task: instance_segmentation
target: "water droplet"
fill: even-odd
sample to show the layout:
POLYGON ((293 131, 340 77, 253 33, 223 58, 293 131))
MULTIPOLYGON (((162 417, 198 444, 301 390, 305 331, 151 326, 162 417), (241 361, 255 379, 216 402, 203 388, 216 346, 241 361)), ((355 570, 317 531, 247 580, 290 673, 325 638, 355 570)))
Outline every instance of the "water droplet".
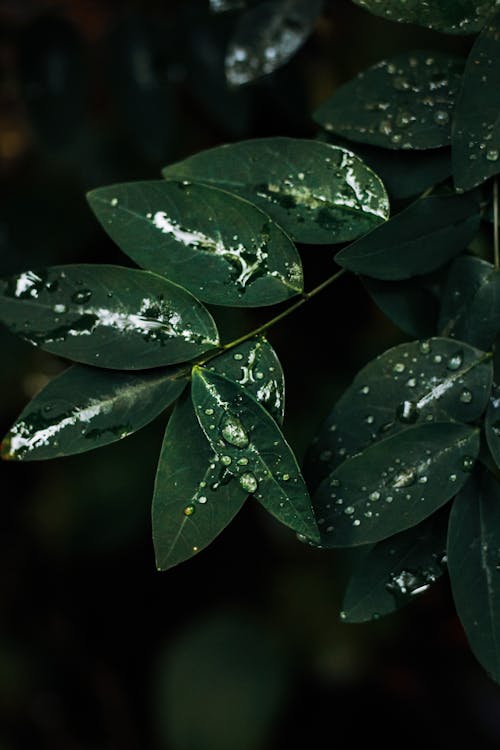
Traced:
POLYGON ((399 421, 405 423, 412 424, 416 422, 419 415, 419 411, 418 407, 416 403, 408 400, 406 400, 399 404, 396 411, 396 415, 399 421))
POLYGON ((449 120, 449 115, 446 111, 442 110, 437 110, 434 115, 434 120, 436 124, 440 125, 444 125, 448 124, 449 120))
POLYGON ((220 460, 223 465, 227 466, 231 464, 232 460, 230 456, 224 455, 222 455, 220 460))
POLYGON ((207 502, 207 497, 205 496, 199 496, 198 499, 198 503, 202 504, 206 504, 207 502))
POLYGON ((381 495, 379 491, 373 491, 369 496, 370 501, 374 502, 379 500, 381 495))
POLYGON ((405 364, 403 363, 395 363, 393 367, 393 372, 399 374, 404 372, 405 370, 405 364))
POLYGON ((239 479, 240 486, 247 492, 252 494, 257 490, 258 484, 256 478, 253 473, 248 472, 241 475, 239 479))
POLYGON ((365 420, 367 424, 371 425, 372 424, 374 423, 375 419, 373 415, 368 415, 365 420))
POLYGON ((342 610, 340 613, 340 620, 344 621, 347 620, 347 612, 342 610))
POLYGON ((470 472, 473 468, 475 463, 475 459, 472 457, 467 455, 462 458, 462 469, 467 472, 470 472))
POLYGON ((419 349, 422 354, 426 354, 430 353, 431 349, 431 345, 429 341, 422 341, 421 343, 420 341, 419 349))
POLYGON ((454 371, 458 370, 462 366, 463 360, 463 352, 457 352, 448 360, 447 367, 449 370, 454 371))
POLYGON ((403 488, 410 486, 415 483, 416 479, 415 473, 413 469, 409 469, 399 473, 393 480, 393 487, 398 489, 403 488))
POLYGON ((290 479, 290 475, 285 473, 285 474, 282 475, 282 480, 284 481, 288 481, 290 479))
POLYGON ((497 161, 499 157, 499 153, 498 149, 492 148, 493 149, 489 149, 486 153, 486 159, 491 162, 495 162, 497 161))
POLYGON ((226 442, 239 448, 247 447, 249 442, 248 436, 240 420, 234 415, 227 413, 222 420, 221 431, 222 435, 226 442))
POLYGON ((212 408, 209 408, 205 409, 205 414, 209 416, 213 415, 214 414, 214 410, 212 408))
POLYGON ((465 388, 460 392, 460 402, 466 404, 470 404, 473 399, 473 395, 472 393, 469 389, 465 388))
POLYGON ((243 355, 240 353, 235 353, 233 358, 237 361, 241 361, 243 359, 243 355))
POLYGON ((183 512, 185 516, 190 517, 188 516, 192 516, 195 512, 195 508, 193 505, 189 505, 185 507, 183 512))
POLYGON ((54 313, 59 314, 64 314, 67 310, 67 309, 66 305, 62 304, 55 304, 53 308, 54 313))
POLYGON ((457 480, 457 475, 453 473, 454 474, 450 474, 449 479, 449 481, 454 482, 458 481, 457 480))
POLYGON ((248 459, 245 457, 241 457, 237 462, 238 465, 244 466, 248 465, 248 459))
POLYGON ((369 395, 367 394, 371 391, 370 390, 369 386, 365 386, 361 388, 360 393, 363 395, 369 395))
POLYGON ((111 199, 110 204, 114 207, 118 204, 118 200, 115 196, 115 198, 111 199))
POLYGON ((347 506, 344 510, 344 514, 349 515, 353 515, 355 511, 355 508, 352 506, 347 506))
POLYGON ((71 296, 72 301, 78 304, 83 304, 90 299, 92 295, 92 291, 88 289, 83 289, 77 291, 73 293, 72 298, 71 296))

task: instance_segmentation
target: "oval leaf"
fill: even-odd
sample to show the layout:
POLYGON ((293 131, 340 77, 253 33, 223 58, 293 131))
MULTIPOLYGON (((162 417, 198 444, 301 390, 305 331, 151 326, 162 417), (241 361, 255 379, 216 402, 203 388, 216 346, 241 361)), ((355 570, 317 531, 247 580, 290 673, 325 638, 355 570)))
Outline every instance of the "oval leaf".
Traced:
POLYGON ((429 149, 448 145, 451 137, 451 115, 463 71, 463 60, 443 53, 431 53, 419 51, 401 55, 378 63, 335 91, 332 97, 322 104, 314 114, 314 120, 328 131, 360 142, 392 149, 429 149))
POLYGON ((467 60, 461 89, 458 97, 454 118, 452 145, 453 172, 456 188, 463 190, 467 190, 480 184, 489 177, 500 172, 500 110, 498 106, 498 91, 500 84, 500 13, 497 13, 487 24, 475 43, 467 60))
POLYGON ((472 422, 482 415, 488 404, 493 374, 492 357, 464 343, 436 337, 427 341, 406 343, 388 350, 364 367, 337 403, 324 424, 308 455, 308 475, 321 479, 346 458, 374 442, 406 428, 409 424, 447 421, 472 422))
POLYGON ((448 565, 453 595, 458 614, 466 632, 473 653, 494 680, 500 682, 500 581, 499 564, 500 542, 500 489, 496 480, 486 472, 466 485, 455 501, 451 510, 448 540, 448 565))
POLYGON ((314 508, 320 525, 322 545, 328 547, 347 547, 376 542, 416 525, 433 513, 455 495, 466 481, 479 450, 479 429, 452 423, 437 423, 411 427, 371 446, 361 453, 348 459, 323 481, 313 499, 314 508))
POLYGON ((488 446, 496 464, 500 469, 500 388, 495 385, 493 389, 486 415, 485 422, 485 430, 488 446))
POLYGON ((227 189, 256 204, 265 211, 299 242, 312 243, 346 242, 360 236, 387 219, 389 212, 388 198, 382 182, 362 161, 346 150, 323 143, 307 140, 277 137, 258 139, 218 147, 203 152, 165 168, 162 174, 168 179, 193 180, 227 189))
POLYGON ((135 432, 153 420, 178 397, 189 379, 176 368, 136 373, 107 372, 96 368, 73 366, 51 381, 25 408, 1 444, 1 457, 10 460, 40 460, 75 454, 103 446, 121 439, 135 432))
POLYGON ((439 327, 443 335, 459 339, 483 349, 490 349, 500 331, 500 271, 491 264, 481 259, 470 256, 462 256, 455 260, 448 274, 442 300, 439 327))
POLYGON ((375 303, 393 323, 406 333, 413 337, 420 338, 431 336, 437 329, 438 303, 436 297, 421 277, 395 282, 378 280, 367 277, 362 279, 364 285, 375 303))
MULTIPOLYGON (((221 462, 219 455, 212 450, 197 420, 190 397, 186 395, 177 405, 167 427, 157 471, 152 510, 153 538, 158 569, 165 570, 189 558, 209 545, 233 518, 244 503, 248 493, 241 488, 238 482, 231 481, 230 467, 221 462)), ((214 371, 227 376, 249 390, 277 421, 282 421, 284 408, 284 380, 280 363, 270 344, 263 337, 246 342, 212 360, 210 366, 214 371)))
POLYGON ((417 200, 386 223, 339 252, 335 258, 336 262, 351 271, 384 280, 397 280, 427 273, 442 266, 465 248, 478 232, 480 223, 479 204, 471 195, 436 195, 417 200))
POLYGON ((165 279, 152 273, 107 265, 74 265, 53 267, 42 271, 29 271, 0 281, 0 320, 15 333, 44 350, 83 363, 118 369, 145 369, 189 360, 219 345, 216 326, 209 312, 187 291, 165 279))
POLYGON ((141 266, 166 276, 192 292, 198 298, 217 305, 244 306, 261 306, 280 302, 302 291, 303 283, 300 257, 288 236, 259 209, 238 197, 212 187, 159 180, 147 182, 135 182, 96 189, 88 194, 89 203, 104 228, 121 249, 141 266))
POLYGON ((430 587, 445 571, 446 563, 446 524, 443 519, 433 516, 417 526, 377 543, 360 561, 350 579, 343 602, 342 621, 357 623, 369 621, 391 613, 414 600, 427 591, 430 587))
POLYGON ((314 541, 320 540, 312 512, 308 493, 295 458, 277 425, 257 400, 240 385, 205 369, 196 366, 193 370, 192 393, 193 402, 198 419, 215 453, 220 456, 220 461, 229 467, 234 483, 238 482, 247 493, 253 495, 267 510, 288 527, 314 541))
POLYGON ((469 34, 479 31, 494 7, 498 4, 498 0, 486 0, 480 3, 476 0, 432 0, 432 2, 423 2, 419 0, 354 0, 355 3, 365 8, 374 14, 395 22, 416 24, 439 31, 457 34, 469 34))
POLYGON ((250 9, 240 17, 229 46, 225 63, 227 81, 233 86, 237 86, 248 83, 260 77, 271 73, 289 61, 310 35, 322 8, 322 0, 272 0, 250 9))

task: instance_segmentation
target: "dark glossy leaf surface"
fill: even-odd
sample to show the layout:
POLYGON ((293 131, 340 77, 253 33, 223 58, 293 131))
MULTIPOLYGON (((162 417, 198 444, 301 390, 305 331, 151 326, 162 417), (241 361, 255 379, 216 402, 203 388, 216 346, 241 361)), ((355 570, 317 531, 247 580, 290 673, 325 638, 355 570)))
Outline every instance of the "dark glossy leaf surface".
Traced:
POLYGON ((483 182, 487 178, 500 172, 500 112, 498 92, 500 85, 500 13, 497 13, 486 25, 473 47, 468 58, 454 116, 454 121, 452 145, 453 171, 456 187, 466 191, 483 182))
POLYGON ((346 622, 366 622, 391 613, 414 600, 427 591, 434 582, 443 574, 446 564, 446 520, 433 516, 417 526, 375 544, 360 561, 350 578, 343 602, 342 620, 346 622))
POLYGON ((419 0, 353 0, 359 5, 373 13, 394 21, 404 23, 413 23, 439 31, 458 34, 467 34, 479 31, 485 22, 490 12, 498 4, 498 0, 486 0, 482 3, 475 0, 431 0, 431 2, 423 2, 419 0))
POLYGON ((254 203, 267 213, 298 241, 306 243, 327 243, 348 241, 360 236, 387 219, 389 212, 388 198, 382 182, 364 163, 350 152, 321 142, 278 137, 258 139, 221 146, 205 151, 165 168, 163 174, 168 179, 193 180, 217 186, 239 195, 254 203))
POLYGON ((423 151, 389 149, 354 141, 350 141, 334 134, 324 131, 320 134, 319 139, 352 151, 368 165, 381 179, 391 199, 402 200, 416 196, 449 177, 452 172, 450 148, 442 148, 423 151))
POLYGON ((109 265, 56 266, 42 271, 29 271, 0 281, 0 320, 15 333, 44 350, 83 363, 118 369, 142 369, 189 360, 217 346, 218 334, 214 321, 206 309, 187 291, 156 274, 109 265))
POLYGON ((345 461, 322 482, 312 501, 320 527, 322 545, 329 547, 347 547, 376 542, 416 525, 436 511, 457 493, 468 478, 475 458, 479 450, 479 429, 454 423, 434 423, 414 426, 377 443, 345 461))
MULTIPOLYGON (((211 543, 232 519, 245 501, 247 494, 233 478, 230 464, 212 449, 203 432, 195 415, 191 399, 188 394, 178 403, 167 427, 157 472, 152 512, 153 518, 153 537, 158 569, 165 570, 191 557, 211 543)), ((264 338, 249 341, 213 359, 210 364, 214 371, 230 378, 250 391, 277 421, 282 421, 284 408, 284 381, 281 366, 275 352, 264 338)))
POLYGON ((466 632, 473 653, 494 680, 500 682, 500 489, 496 480, 485 472, 466 485, 454 502, 451 513, 448 540, 448 564, 453 595, 458 613, 466 632))
POLYGON ((270 74, 287 62, 303 44, 311 33, 322 8, 322 0, 270 0, 250 9, 240 17, 229 46, 226 57, 226 78, 231 85, 236 86, 248 83, 264 75, 270 74))
POLYGON ((485 419, 485 433, 489 449, 497 466, 500 468, 500 388, 496 384, 493 388, 485 419))
POLYGON ((246 4, 246 0, 209 0, 210 4, 210 10, 214 13, 220 13, 237 10, 243 8, 246 4))
POLYGON ((448 274, 441 305, 439 328, 443 335, 456 338, 486 350, 491 347, 500 331, 500 272, 491 264, 481 259, 465 255, 455 260, 448 274))
POLYGON ((439 196, 435 195, 417 200, 386 223, 338 253, 335 261, 352 271, 379 279, 390 280, 404 279, 432 271, 442 266, 466 247, 478 232, 480 221, 479 206, 474 196, 467 195, 439 196))
POLYGON ((336 90, 332 97, 322 104, 314 114, 314 120, 328 131, 360 142, 392 149, 431 149, 448 145, 451 135, 451 116, 464 65, 462 59, 442 53, 416 51, 379 62, 336 90))
POLYGON ((309 474, 313 480, 321 479, 346 458, 371 444, 405 428, 410 424, 448 421, 469 422, 476 420, 487 407, 491 387, 493 370, 491 356, 460 342, 439 338, 402 344, 385 352, 363 368, 337 403, 321 429, 316 442, 311 447, 308 458, 309 474))
POLYGON ((415 338, 422 338, 430 336, 436 331, 438 314, 438 302, 435 296, 419 277, 417 278, 395 282, 389 281, 383 281, 367 277, 362 280, 365 287, 374 301, 390 320, 406 333, 415 338))
POLYGON ((179 368, 173 368, 136 373, 111 372, 77 365, 70 368, 54 379, 29 403, 8 433, 1 446, 1 454, 3 459, 28 460, 47 459, 79 453, 103 446, 126 437, 149 423, 178 397, 188 381, 187 376, 180 376, 179 368))
POLYGON ((319 536, 311 508, 309 496, 294 455, 275 422, 259 402, 240 385, 206 369, 195 367, 193 371, 192 398, 198 419, 215 453, 220 456, 220 461, 233 472, 232 481, 237 482, 249 494, 253 495, 267 510, 288 527, 314 541, 318 540, 319 536))
POLYGON ((243 306, 261 306, 280 302, 302 291, 303 282, 300 258, 291 240, 268 216, 245 200, 214 187, 158 180, 147 182, 134 182, 97 189, 88 194, 88 199, 102 226, 124 251, 141 266, 161 274, 189 290, 200 299, 218 305, 243 306))

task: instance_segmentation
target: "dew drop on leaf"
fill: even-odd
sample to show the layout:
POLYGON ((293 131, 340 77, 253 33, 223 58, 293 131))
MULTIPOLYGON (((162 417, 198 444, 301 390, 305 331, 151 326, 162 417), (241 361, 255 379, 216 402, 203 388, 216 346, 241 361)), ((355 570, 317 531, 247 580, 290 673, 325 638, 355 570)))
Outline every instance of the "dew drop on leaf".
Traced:
POLYGON ((223 417, 221 428, 221 432, 223 437, 226 442, 239 448, 244 448, 248 446, 249 440, 247 433, 240 420, 235 416, 228 413, 223 417))

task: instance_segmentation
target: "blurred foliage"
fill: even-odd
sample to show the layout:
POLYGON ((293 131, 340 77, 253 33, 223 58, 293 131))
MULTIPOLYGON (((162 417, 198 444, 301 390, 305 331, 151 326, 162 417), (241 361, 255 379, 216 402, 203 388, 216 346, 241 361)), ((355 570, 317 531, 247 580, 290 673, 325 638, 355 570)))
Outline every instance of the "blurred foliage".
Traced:
MULTIPOLYGON (((88 455, 39 464, 0 466, 2 513, 0 556, 0 749, 102 750, 279 749, 302 743, 309 748, 324 742, 325 728, 337 743, 384 742, 385 746, 474 742, 477 748, 497 748, 500 737, 499 689, 477 670, 454 612, 446 582, 439 583, 427 598, 388 621, 354 627, 337 622, 349 554, 317 552, 294 541, 256 507, 248 505, 219 543, 186 565, 163 576, 155 573, 150 538, 150 479, 159 452, 164 418, 126 441, 88 455)), ((0 273, 4 275, 36 265, 76 262, 127 262, 94 221, 83 197, 86 189, 127 179, 158 178, 161 166, 203 148, 242 138, 273 135, 306 136, 315 133, 310 112, 338 86, 381 57, 420 47, 466 53, 471 42, 374 18, 348 0, 331 3, 312 37, 286 67, 240 90, 228 90, 224 77, 224 51, 236 18, 232 13, 210 14, 206 0, 0 0, 0 273)), ((378 353, 402 339, 357 282, 345 278, 328 298, 316 300, 270 336, 287 373, 287 437, 301 456, 322 417, 357 370, 378 353), (315 389, 301 363, 305 352, 315 353, 327 338, 330 357, 315 364, 315 389), (317 329, 318 312, 333 324, 317 329)), ((4 433, 29 397, 64 367, 61 361, 31 349, 1 329, 0 428, 4 433)), ((311 247, 304 261, 308 286, 320 280, 332 263, 328 248, 311 247)), ((230 312, 224 317, 227 331, 258 325, 264 312, 230 312)))

